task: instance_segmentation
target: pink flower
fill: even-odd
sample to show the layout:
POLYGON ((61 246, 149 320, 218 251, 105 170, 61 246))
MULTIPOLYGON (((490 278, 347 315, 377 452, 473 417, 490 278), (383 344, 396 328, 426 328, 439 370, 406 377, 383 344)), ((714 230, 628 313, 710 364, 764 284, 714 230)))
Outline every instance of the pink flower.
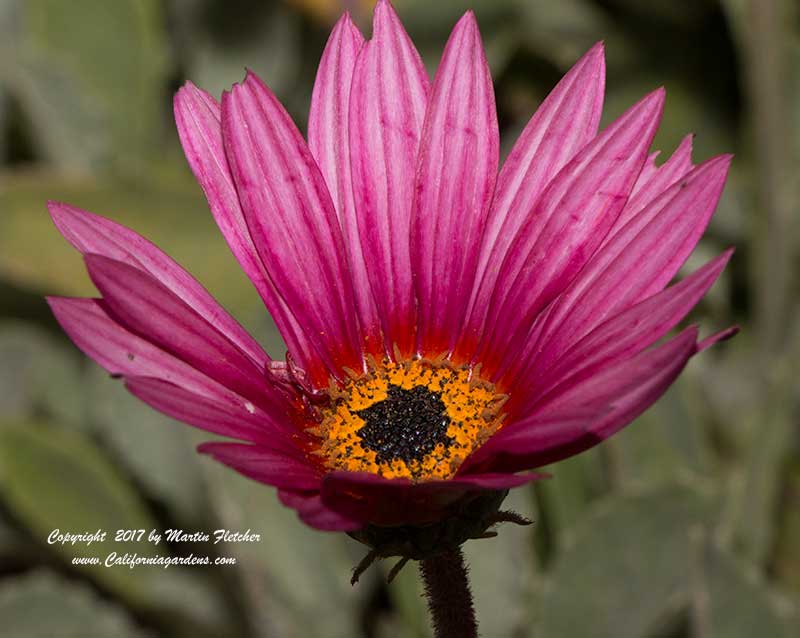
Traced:
POLYGON ((660 168, 648 152, 662 112, 663 89, 647 95, 598 135, 604 88, 603 46, 597 44, 576 63, 535 113, 500 170, 494 90, 474 15, 468 12, 453 29, 433 83, 389 2, 380 1, 375 9, 373 37, 367 43, 346 14, 336 24, 321 60, 312 101, 307 142, 267 86, 252 72, 218 101, 188 82, 175 97, 175 115, 182 145, 221 231, 279 327, 288 349, 285 361, 272 360, 249 334, 184 270, 146 239, 114 222, 64 204, 50 203, 51 216, 64 236, 82 253, 100 299, 49 298, 57 319, 76 344, 142 400, 174 418, 240 442, 208 442, 199 449, 253 479, 278 488, 280 499, 312 527, 333 531, 440 521, 480 497, 489 497, 542 476, 521 472, 571 456, 604 440, 640 414, 666 390, 693 355, 734 331, 729 330, 699 342, 695 326, 653 346, 682 320, 715 281, 732 253, 728 250, 678 283, 667 287, 700 238, 721 194, 731 157, 722 155, 694 167, 689 137, 660 168))

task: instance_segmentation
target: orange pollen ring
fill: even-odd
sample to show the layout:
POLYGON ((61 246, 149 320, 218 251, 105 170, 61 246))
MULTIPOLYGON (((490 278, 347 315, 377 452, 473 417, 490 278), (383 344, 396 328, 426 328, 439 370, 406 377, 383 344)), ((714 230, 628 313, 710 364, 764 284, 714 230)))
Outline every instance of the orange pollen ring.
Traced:
POLYGON ((320 442, 315 452, 329 469, 378 474, 386 478, 406 478, 416 481, 451 478, 465 459, 500 428, 504 416, 499 412, 508 397, 495 391, 494 385, 479 376, 480 367, 458 366, 443 358, 433 360, 417 358, 411 360, 371 362, 368 371, 359 375, 348 370, 350 377, 342 387, 331 384, 329 392, 332 402, 322 410, 321 424, 309 430, 320 442))

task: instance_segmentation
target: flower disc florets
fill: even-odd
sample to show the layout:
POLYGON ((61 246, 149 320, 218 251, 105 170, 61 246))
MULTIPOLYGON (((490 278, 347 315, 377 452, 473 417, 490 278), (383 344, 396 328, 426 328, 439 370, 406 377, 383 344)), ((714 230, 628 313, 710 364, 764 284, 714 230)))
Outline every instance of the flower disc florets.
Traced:
POLYGON ((373 362, 366 373, 360 375, 353 373, 343 387, 330 386, 331 404, 323 410, 323 423, 312 431, 321 441, 319 452, 329 468, 378 474, 386 478, 407 478, 415 481, 452 478, 466 457, 489 438, 500 426, 502 419, 501 408, 507 397, 496 392, 494 385, 480 378, 478 368, 456 365, 447 360, 432 360, 417 358, 408 360, 373 362))

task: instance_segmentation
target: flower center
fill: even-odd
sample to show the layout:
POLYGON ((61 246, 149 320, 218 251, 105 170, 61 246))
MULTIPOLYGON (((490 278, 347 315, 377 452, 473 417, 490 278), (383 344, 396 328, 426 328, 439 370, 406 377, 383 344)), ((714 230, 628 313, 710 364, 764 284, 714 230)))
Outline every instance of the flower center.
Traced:
POLYGON ((361 440, 361 446, 376 452, 376 460, 380 463, 399 459, 408 463, 429 453, 439 444, 449 446, 453 439, 447 435, 449 420, 440 393, 431 391, 426 386, 416 386, 408 390, 390 383, 387 392, 387 398, 355 413, 360 418, 367 424, 355 433, 361 440))
POLYGON ((447 361, 414 359, 395 363, 388 361, 373 365, 365 375, 352 375, 343 388, 331 388, 331 403, 323 411, 322 424, 311 431, 320 439, 319 453, 329 468, 375 473, 388 478, 408 478, 415 481, 452 477, 466 457, 489 438, 499 428, 502 418, 499 412, 507 396, 495 393, 495 387, 478 376, 478 371, 467 366, 457 366, 447 361))

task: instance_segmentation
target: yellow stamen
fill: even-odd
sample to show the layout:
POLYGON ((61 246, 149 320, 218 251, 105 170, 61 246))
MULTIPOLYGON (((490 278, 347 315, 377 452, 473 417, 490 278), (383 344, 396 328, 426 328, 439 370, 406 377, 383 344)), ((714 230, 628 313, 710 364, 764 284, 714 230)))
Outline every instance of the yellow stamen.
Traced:
POLYGON ((344 386, 331 393, 331 404, 324 409, 322 423, 311 432, 320 439, 320 454, 329 468, 374 473, 389 478, 408 478, 416 481, 451 478, 469 454, 487 440, 500 426, 503 417, 498 413, 508 397, 496 393, 493 385, 479 377, 479 367, 455 366, 443 356, 433 360, 421 359, 376 362, 370 360, 368 372, 360 375, 349 372, 344 386))

